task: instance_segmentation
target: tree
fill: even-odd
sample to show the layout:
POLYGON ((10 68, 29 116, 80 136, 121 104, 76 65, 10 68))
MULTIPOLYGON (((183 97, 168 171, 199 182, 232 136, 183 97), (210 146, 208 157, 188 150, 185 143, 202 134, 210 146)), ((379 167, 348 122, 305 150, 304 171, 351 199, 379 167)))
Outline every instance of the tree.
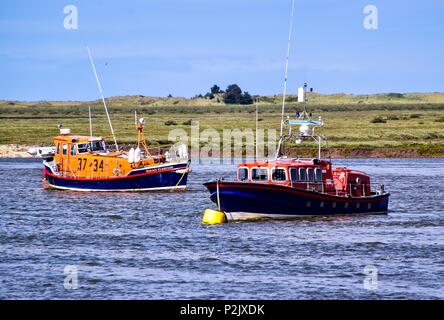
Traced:
POLYGON ((244 93, 241 98, 240 104, 244 105, 248 105, 253 104, 253 99, 251 95, 248 92, 244 92, 244 93))
POLYGON ((240 87, 236 84, 230 84, 225 91, 224 98, 224 102, 227 104, 240 104, 243 96, 242 95, 242 91, 240 87))
POLYGON ((221 93, 220 87, 219 86, 215 84, 216 85, 212 86, 210 90, 211 94, 213 94, 213 95, 221 93))

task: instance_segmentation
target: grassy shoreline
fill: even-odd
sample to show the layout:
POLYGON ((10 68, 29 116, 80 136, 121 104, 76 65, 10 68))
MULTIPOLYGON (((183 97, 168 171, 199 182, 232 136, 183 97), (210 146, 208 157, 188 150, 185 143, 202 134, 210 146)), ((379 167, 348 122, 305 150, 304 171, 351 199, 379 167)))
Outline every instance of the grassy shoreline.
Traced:
MULTIPOLYGON (((328 139, 326 145, 333 157, 420 157, 444 157, 444 93, 434 93, 432 94, 389 94, 358 96, 344 95, 327 95, 313 94, 309 96, 310 101, 308 107, 315 117, 322 116, 325 123, 322 133, 328 139)), ((190 133, 191 121, 199 121, 199 131, 212 128, 221 134, 224 129, 255 130, 255 106, 224 105, 223 103, 214 103, 207 99, 157 98, 138 96, 106 98, 117 138, 120 143, 133 143, 136 138, 134 126, 134 111, 147 119, 146 135, 152 147, 168 145, 168 132, 173 129, 182 129, 190 133)), ((24 102, 0 100, 0 144, 4 150, 6 145, 51 145, 52 137, 58 133, 56 125, 61 124, 72 129, 74 134, 89 134, 88 113, 88 106, 92 106, 94 135, 103 135, 111 142, 107 121, 100 101, 84 102, 24 102)), ((259 114, 259 128, 266 131, 279 129, 280 115, 279 95, 270 97, 260 97, 259 114)), ((286 107, 287 115, 293 116, 296 111, 302 108, 291 95, 286 107)), ((302 144, 302 148, 307 155, 313 154, 309 146, 302 144)), ((6 152, 0 150, 0 156, 6 152)))
MULTIPOLYGON (((324 148, 322 151, 322 157, 335 159, 342 158, 444 158, 444 147, 442 148, 436 148, 432 150, 421 148, 324 148)), ((26 145, 4 144, 0 146, 0 158, 33 158, 27 151, 29 148, 33 147, 44 146, 42 145, 26 145)), ((317 148, 298 148, 292 147, 287 150, 290 157, 291 156, 303 155, 305 157, 317 157, 317 148)), ((128 145, 123 148, 128 150, 128 145)))

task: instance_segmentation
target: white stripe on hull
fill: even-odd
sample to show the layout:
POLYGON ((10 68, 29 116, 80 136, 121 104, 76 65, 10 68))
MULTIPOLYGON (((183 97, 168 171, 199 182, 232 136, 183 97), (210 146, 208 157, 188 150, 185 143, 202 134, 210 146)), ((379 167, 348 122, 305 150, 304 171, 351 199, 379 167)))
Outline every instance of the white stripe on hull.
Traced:
POLYGON ((66 187, 56 186, 48 183, 49 187, 56 189, 63 190, 79 191, 98 192, 132 192, 151 191, 172 190, 185 190, 187 186, 180 186, 174 187, 176 186, 166 187, 147 188, 131 189, 96 189, 76 188, 66 187))
POLYGON ((383 214, 388 214, 384 211, 382 212, 376 212, 354 213, 335 214, 327 215, 292 215, 272 214, 268 214, 248 212, 224 212, 228 221, 241 221, 250 220, 271 219, 275 219, 286 220, 306 218, 321 217, 333 217, 337 216, 360 215, 383 214))

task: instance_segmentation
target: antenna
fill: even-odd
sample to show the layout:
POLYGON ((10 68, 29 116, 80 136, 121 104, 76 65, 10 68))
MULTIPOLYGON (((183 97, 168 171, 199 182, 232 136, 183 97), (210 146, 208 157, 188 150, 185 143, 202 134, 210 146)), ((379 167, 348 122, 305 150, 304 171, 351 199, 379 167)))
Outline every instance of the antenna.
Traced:
POLYGON ((91 63, 93 70, 101 96, 102 100, 105 110, 106 114, 114 141, 116 148, 117 151, 119 151, 119 149, 114 132, 111 121, 109 115, 107 107, 103 94, 99 79, 96 71, 94 63, 92 57, 89 47, 87 47, 86 46, 91 63))
POLYGON ((255 155, 254 159, 255 161, 257 160, 258 152, 258 115, 259 99, 257 99, 256 102, 256 107, 255 114, 256 112, 255 122, 256 126, 255 131, 255 155))
POLYGON ((291 43, 292 28, 294 12, 294 6, 295 2, 296 1, 292 0, 292 7, 290 24, 289 31, 288 43, 286 60, 285 75, 284 82, 283 97, 282 106, 281 121, 280 132, 280 136, 282 136, 283 132, 284 121, 285 103, 287 86, 288 66, 289 62, 289 58, 291 43))
POLYGON ((91 112, 91 108, 92 107, 88 106, 89 110, 89 123, 90 131, 90 135, 91 151, 92 149, 92 142, 93 134, 92 127, 91 112))

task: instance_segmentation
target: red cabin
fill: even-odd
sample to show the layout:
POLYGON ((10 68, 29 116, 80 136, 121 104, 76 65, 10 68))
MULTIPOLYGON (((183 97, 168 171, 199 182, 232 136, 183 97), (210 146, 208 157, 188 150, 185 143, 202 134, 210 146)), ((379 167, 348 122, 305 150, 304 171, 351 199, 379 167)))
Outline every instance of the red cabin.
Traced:
POLYGON ((275 161, 258 161, 239 164, 237 170, 237 182, 249 182, 280 185, 290 186, 296 188, 343 196, 362 197, 371 195, 370 178, 366 173, 345 168, 332 168, 331 162, 325 160, 313 159, 292 159, 282 158, 275 161))

